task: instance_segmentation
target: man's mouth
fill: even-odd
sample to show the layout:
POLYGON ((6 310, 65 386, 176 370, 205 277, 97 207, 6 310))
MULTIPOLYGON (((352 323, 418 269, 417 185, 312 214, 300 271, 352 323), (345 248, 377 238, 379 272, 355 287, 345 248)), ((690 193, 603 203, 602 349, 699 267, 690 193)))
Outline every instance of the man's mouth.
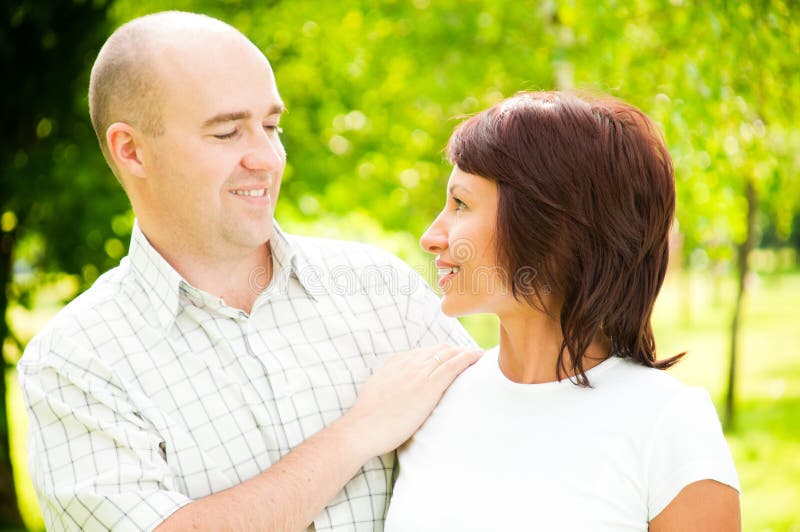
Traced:
POLYGON ((266 196, 268 192, 266 188, 260 188, 262 189, 238 190, 232 190, 231 193, 235 195, 243 196, 256 197, 261 197, 266 196))

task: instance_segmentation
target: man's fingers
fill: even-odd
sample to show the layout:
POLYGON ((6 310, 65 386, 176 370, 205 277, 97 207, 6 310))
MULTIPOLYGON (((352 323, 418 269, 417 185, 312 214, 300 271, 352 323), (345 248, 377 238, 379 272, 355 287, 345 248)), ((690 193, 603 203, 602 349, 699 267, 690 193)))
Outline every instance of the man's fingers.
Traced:
POLYGON ((477 361, 483 355, 483 351, 471 349, 467 350, 460 348, 446 354, 447 359, 442 358, 442 362, 435 368, 430 377, 443 385, 447 386, 462 372, 468 367, 477 361))
POLYGON ((456 346, 444 345, 442 346, 438 346, 427 356, 427 360, 431 363, 431 372, 435 371, 440 366, 446 363, 463 352, 470 351, 474 349, 456 346))
POLYGON ((365 423, 372 434, 380 435, 372 446, 381 454, 397 447, 419 428, 439 401, 443 393, 460 372, 479 358, 481 353, 469 348, 440 345, 439 346, 420 348, 392 355, 382 367, 360 389, 358 399, 347 415, 356 423, 365 423))
POLYGON ((399 371, 409 377, 426 378, 434 381, 440 386, 447 386, 462 371, 477 360, 482 352, 470 347, 454 346, 447 344, 438 344, 438 345, 414 349, 406 352, 397 353, 389 358, 386 365, 391 365, 392 369, 385 370, 392 372, 399 371))

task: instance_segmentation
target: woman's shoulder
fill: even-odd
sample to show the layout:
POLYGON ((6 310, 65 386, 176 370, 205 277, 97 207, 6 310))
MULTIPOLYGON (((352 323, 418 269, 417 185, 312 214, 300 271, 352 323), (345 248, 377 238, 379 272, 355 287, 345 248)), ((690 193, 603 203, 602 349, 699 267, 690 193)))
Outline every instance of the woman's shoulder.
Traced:
POLYGON ((604 388, 616 390, 617 392, 645 399, 652 405, 665 403, 697 389, 681 381, 665 370, 648 367, 626 358, 617 357, 612 366, 606 371, 592 378, 592 386, 600 389, 604 388))
POLYGON ((684 383, 664 370, 646 367, 623 358, 617 365, 616 375, 596 384, 600 387, 612 387, 631 408, 650 420, 648 424, 656 438, 663 438, 667 433, 681 434, 698 431, 703 426, 715 436, 721 435, 719 418, 710 395, 706 389, 684 383))
POLYGON ((496 376, 498 360, 498 347, 493 347, 484 350, 483 355, 473 364, 462 371, 444 393, 436 410, 443 411, 450 407, 461 408, 462 403, 472 403, 481 398, 492 397, 496 390, 496 376))
POLYGON ((497 370, 499 348, 496 346, 484 350, 483 355, 473 364, 465 369, 456 379, 453 383, 450 388, 456 388, 472 386, 481 382, 485 385, 492 380, 492 377, 497 370))
POLYGON ((644 433, 652 434, 659 431, 674 431, 682 432, 704 424, 719 428, 719 419, 708 391, 701 387, 693 386, 683 382, 665 370, 647 367, 627 359, 617 359, 609 369, 595 376, 590 375, 591 389, 595 396, 593 401, 598 409, 625 412, 625 419, 644 433))

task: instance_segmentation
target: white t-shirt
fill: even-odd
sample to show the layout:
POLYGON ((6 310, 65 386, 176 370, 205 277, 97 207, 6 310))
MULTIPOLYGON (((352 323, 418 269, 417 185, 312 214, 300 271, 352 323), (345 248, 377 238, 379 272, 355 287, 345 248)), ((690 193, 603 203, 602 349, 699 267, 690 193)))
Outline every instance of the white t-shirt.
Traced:
POLYGON ((613 356, 587 372, 592 388, 579 387, 568 380, 541 384, 520 384, 508 381, 498 366, 498 348, 493 348, 455 381, 425 424, 398 452, 400 469, 387 517, 385 532, 542 530, 547 531, 647 531, 649 521, 658 515, 685 485, 709 478, 739 489, 738 477, 713 404, 705 390, 687 386, 660 370, 650 369, 613 356))

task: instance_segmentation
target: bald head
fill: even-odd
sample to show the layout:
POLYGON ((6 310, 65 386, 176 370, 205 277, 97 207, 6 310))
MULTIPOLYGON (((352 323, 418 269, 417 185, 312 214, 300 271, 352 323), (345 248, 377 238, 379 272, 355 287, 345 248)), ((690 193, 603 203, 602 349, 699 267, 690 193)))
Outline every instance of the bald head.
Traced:
POLYGON ((115 174, 117 170, 109 151, 106 138, 107 127, 116 122, 127 123, 145 135, 156 136, 163 134, 163 108, 165 90, 163 57, 170 52, 172 56, 191 53, 193 47, 199 43, 221 38, 243 41, 255 48, 246 37, 233 27, 221 21, 204 15, 174 11, 169 11, 143 16, 124 24, 113 33, 102 47, 92 69, 89 88, 89 103, 91 120, 104 155, 115 174))

